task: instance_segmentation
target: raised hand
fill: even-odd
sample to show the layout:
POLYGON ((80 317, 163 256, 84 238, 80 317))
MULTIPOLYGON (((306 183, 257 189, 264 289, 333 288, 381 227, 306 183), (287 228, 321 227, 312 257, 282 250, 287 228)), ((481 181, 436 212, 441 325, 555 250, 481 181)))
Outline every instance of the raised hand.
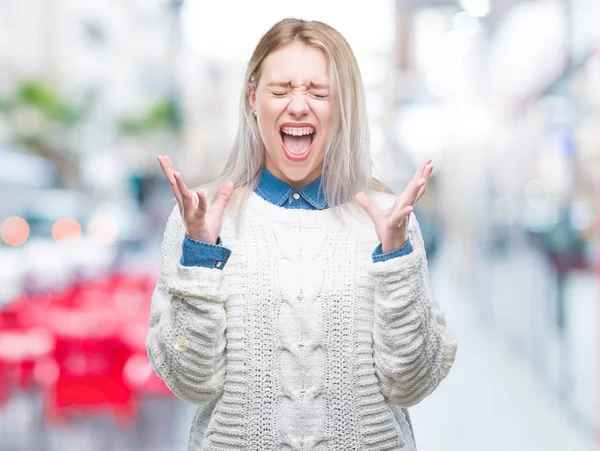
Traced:
POLYGON ((205 194, 202 190, 197 190, 195 193, 189 190, 184 182, 180 173, 176 171, 172 162, 168 155, 164 155, 157 158, 162 169, 165 174, 177 201, 180 213, 184 222, 187 235, 191 238, 195 240, 212 244, 216 244, 221 231, 224 210, 231 197, 234 185, 231 181, 227 181, 223 186, 216 201, 212 205, 208 205, 205 194))
POLYGON ((392 207, 385 210, 380 210, 365 193, 358 193, 355 198, 359 204, 371 218, 374 224, 377 235, 382 245, 382 250, 384 253, 392 251, 402 247, 408 238, 408 226, 410 215, 414 208, 414 206, 426 192, 433 169, 432 160, 426 160, 419 168, 401 195, 397 197, 392 207))

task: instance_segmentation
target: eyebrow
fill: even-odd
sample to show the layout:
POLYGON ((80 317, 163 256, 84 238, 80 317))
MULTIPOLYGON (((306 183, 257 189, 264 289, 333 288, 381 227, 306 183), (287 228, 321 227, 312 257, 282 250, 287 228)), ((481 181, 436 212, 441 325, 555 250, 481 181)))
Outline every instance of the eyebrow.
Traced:
MULTIPOLYGON (((290 88, 293 84, 290 82, 274 82, 267 85, 267 88, 280 87, 286 88, 290 88)), ((315 83, 311 82, 308 86, 317 89, 329 89, 329 86, 326 84, 315 83)))

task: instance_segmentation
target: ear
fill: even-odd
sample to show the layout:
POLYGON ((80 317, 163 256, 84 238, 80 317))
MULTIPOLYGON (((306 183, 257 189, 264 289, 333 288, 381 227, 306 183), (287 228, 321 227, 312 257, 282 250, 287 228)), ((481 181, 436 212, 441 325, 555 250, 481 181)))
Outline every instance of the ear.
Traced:
POLYGON ((250 104, 253 110, 256 110, 256 93, 254 88, 250 86, 249 86, 247 91, 250 104))

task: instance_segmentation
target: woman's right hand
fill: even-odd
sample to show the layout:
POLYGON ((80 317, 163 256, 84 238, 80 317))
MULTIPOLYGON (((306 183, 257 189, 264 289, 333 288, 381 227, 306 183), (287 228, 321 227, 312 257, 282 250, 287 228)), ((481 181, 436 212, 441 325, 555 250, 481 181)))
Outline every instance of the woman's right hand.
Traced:
POLYGON ((166 176, 177 201, 180 213, 184 222, 187 236, 195 240, 212 244, 216 244, 221 231, 224 210, 230 199, 234 186, 231 181, 227 181, 223 186, 216 201, 209 207, 206 198, 204 191, 198 190, 194 193, 188 189, 184 182, 180 173, 176 171, 172 162, 168 155, 164 155, 157 158, 162 169, 166 176))

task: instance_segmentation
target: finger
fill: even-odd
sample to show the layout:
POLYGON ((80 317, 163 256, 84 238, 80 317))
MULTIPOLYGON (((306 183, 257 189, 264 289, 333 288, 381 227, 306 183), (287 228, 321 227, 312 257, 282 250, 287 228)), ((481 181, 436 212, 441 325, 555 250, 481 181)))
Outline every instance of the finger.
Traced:
POLYGON ((421 164, 415 173, 411 181, 416 181, 423 177, 426 168, 432 161, 431 159, 427 159, 421 164))
POLYGON ((413 210, 413 206, 409 205, 393 213, 390 217, 388 224, 389 228, 397 228, 401 225, 403 221, 407 219, 410 214, 413 210))
POLYGON ((234 185, 232 181, 226 181, 220 191, 217 199, 211 208, 214 208, 219 217, 221 217, 231 197, 233 191, 234 185))
POLYGON ((170 173, 167 163, 164 157, 165 156, 158 156, 157 159, 161 168, 161 169, 167 178, 168 179, 169 179, 170 173))
POLYGON ((163 156, 168 167, 172 168, 174 171, 174 165, 169 155, 165 155, 163 156))
POLYGON ((170 174, 174 181, 174 179, 172 176, 173 173, 176 172, 174 165, 172 161, 168 155, 163 155, 162 158, 166 171, 170 174))
POLYGON ((410 205, 414 205, 417 199, 419 192, 426 182, 423 178, 420 179, 412 180, 408 185, 403 193, 396 200, 392 208, 391 216, 395 214, 399 211, 410 205))
POLYGON ((167 160, 163 157, 157 157, 159 163, 167 179, 169 184, 180 207, 183 207, 182 200, 182 196, 180 192, 173 174, 174 171, 170 168, 169 168, 167 160))
POLYGON ((427 170, 427 168, 431 165, 432 167, 432 160, 430 159, 427 159, 421 164, 420 171, 421 178, 427 170))
POLYGON ((423 196, 426 192, 431 179, 433 169, 433 165, 429 165, 425 172, 425 177, 426 181, 425 185, 421 187, 418 193, 416 198, 415 203, 419 201, 423 196))
POLYGON ((424 161, 415 173, 412 179, 411 179, 402 195, 397 198, 393 206, 393 210, 401 209, 408 205, 414 205, 418 199, 419 193, 423 186, 427 184, 427 175, 428 167, 431 163, 432 159, 429 159, 424 161))
POLYGON ((185 212, 193 212, 195 208, 193 198, 193 196, 191 192, 185 184, 180 173, 176 171, 173 174, 176 181, 176 184, 181 194, 182 202, 185 212))
POLYGON ((159 161, 164 172, 172 179, 172 175, 175 170, 174 166, 171 160, 168 156, 169 155, 158 156, 157 158, 159 161))
POLYGON ((412 204, 414 205, 423 197, 426 192, 428 185, 428 183, 421 187, 421 188, 418 193, 414 203, 412 204))
POLYGON ((413 205, 417 202, 418 195, 421 190, 421 189, 425 187, 427 182, 424 178, 421 178, 416 181, 409 189, 406 205, 413 205))
POLYGON ((207 202, 205 194, 202 190, 196 190, 197 200, 198 198, 198 203, 196 209, 196 211, 198 214, 203 216, 206 213, 207 209, 207 202))
POLYGON ((370 217, 375 224, 378 220, 379 216, 382 213, 379 209, 365 193, 361 192, 355 196, 356 201, 361 207, 370 217))

